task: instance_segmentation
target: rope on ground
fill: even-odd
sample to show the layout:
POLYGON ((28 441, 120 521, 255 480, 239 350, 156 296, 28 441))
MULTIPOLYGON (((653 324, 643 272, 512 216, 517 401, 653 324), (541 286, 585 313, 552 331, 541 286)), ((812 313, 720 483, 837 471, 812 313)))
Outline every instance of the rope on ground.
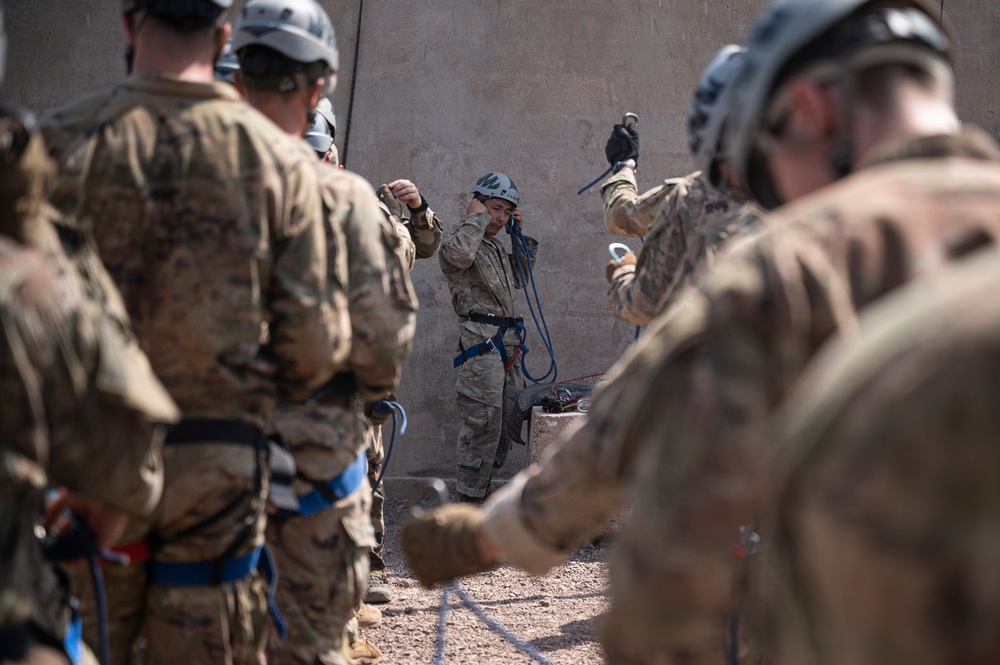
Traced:
POLYGON ((452 591, 474 615, 488 627, 502 637, 520 651, 541 665, 554 665, 551 661, 545 658, 536 647, 518 637, 497 621, 488 615, 483 608, 462 589, 455 580, 445 584, 442 593, 442 600, 437 623, 437 637, 435 655, 432 665, 443 665, 445 661, 446 631, 446 618, 450 603, 449 596, 452 591))

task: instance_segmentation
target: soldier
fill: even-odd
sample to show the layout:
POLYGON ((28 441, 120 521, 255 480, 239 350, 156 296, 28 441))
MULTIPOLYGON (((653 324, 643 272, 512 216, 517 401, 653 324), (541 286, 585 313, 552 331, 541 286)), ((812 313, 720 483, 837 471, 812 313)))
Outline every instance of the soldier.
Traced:
POLYGON ((994 584, 996 540, 1000 519, 996 497, 1000 427, 997 379, 1000 375, 1000 255, 992 248, 930 283, 911 285, 863 314, 859 335, 830 346, 811 364, 782 408, 775 427, 777 451, 764 494, 773 497, 761 557, 767 577, 759 580, 759 591, 771 598, 767 630, 773 663, 927 664, 1000 663, 1000 597, 994 584))
MULTIPOLYGON (((377 191, 380 207, 391 223, 406 265, 411 272, 416 259, 424 259, 432 257, 436 254, 441 243, 443 232, 441 224, 414 183, 405 179, 400 179, 387 184, 382 184, 377 191), (403 205, 407 208, 404 214, 403 205)), ((375 534, 376 544, 370 554, 370 567, 365 602, 376 604, 389 603, 392 598, 392 591, 388 583, 387 566, 383 558, 386 530, 384 517, 385 489, 381 479, 385 457, 381 426, 389 417, 388 412, 383 412, 378 416, 373 416, 372 440, 368 449, 368 476, 372 491, 371 519, 375 534)))
MULTIPOLYGON (((160 423, 174 422, 179 412, 151 370, 147 359, 128 336, 127 322, 108 316, 95 296, 99 287, 114 288, 107 282, 79 279, 92 264, 72 261, 62 251, 53 223, 58 220, 45 198, 55 171, 29 114, 2 112, 0 118, 0 331, 0 397, 6 406, 0 413, 0 528, 4 551, 0 563, 0 662, 43 663, 96 662, 80 642, 68 601, 68 589, 47 560, 52 554, 36 536, 36 522, 48 524, 50 537, 73 531, 60 523, 62 509, 69 509, 88 528, 96 546, 109 548, 122 532, 126 514, 142 518, 155 508, 163 487, 160 423), (42 521, 43 493, 47 486, 63 488, 42 521)), ((65 238, 74 238, 71 228, 63 225, 65 238)))
POLYGON ((135 562, 109 584, 112 603, 131 612, 120 622, 115 661, 124 662, 141 625, 148 663, 257 663, 262 659, 266 632, 265 586, 256 569, 270 561, 263 548, 266 449, 263 429, 278 398, 301 398, 343 366, 350 349, 346 297, 340 283, 330 279, 340 268, 328 265, 322 202, 311 151, 300 141, 289 138, 241 100, 233 86, 212 80, 214 66, 231 31, 221 17, 231 0, 129 0, 122 13, 132 77, 49 116, 46 130, 62 170, 55 198, 62 209, 73 211, 92 233, 132 317, 140 343, 184 417, 166 436, 164 455, 167 482, 162 501, 150 522, 139 526, 127 548, 135 562))
POLYGON ((317 154, 321 160, 331 164, 335 167, 339 166, 339 154, 334 143, 336 136, 336 118, 332 104, 328 98, 323 96, 312 111, 309 124, 306 131, 305 139, 317 154))
POLYGON ((611 663, 719 662, 734 605, 740 528, 755 523, 754 475, 768 448, 763 426, 817 348, 833 334, 855 330, 857 312, 893 289, 1000 238, 1000 149, 982 133, 961 129, 954 111, 948 41, 936 17, 916 3, 863 0, 782 0, 763 13, 730 96, 730 163, 758 200, 770 206, 798 198, 757 232, 737 241, 665 311, 611 371, 612 379, 595 395, 587 422, 539 467, 524 474, 491 499, 484 513, 451 506, 404 527, 403 538, 412 565, 426 583, 480 569, 501 558, 537 574, 544 572, 593 533, 621 505, 628 483, 639 484, 632 516, 612 566, 614 602, 601 633, 611 663))
POLYGON ((726 166, 722 137, 729 111, 724 101, 724 93, 743 57, 744 48, 728 44, 717 53, 701 75, 690 106, 688 117, 688 137, 691 153, 700 170, 678 180, 646 233, 645 241, 638 258, 631 251, 618 261, 610 261, 605 272, 610 285, 609 306, 615 316, 634 325, 646 325, 669 304, 671 297, 702 263, 709 262, 722 245, 736 235, 755 225, 758 218, 747 201, 747 194, 726 166))
MULTIPOLYGON (((376 544, 370 520, 371 492, 365 476, 368 421, 364 417, 397 386, 400 368, 411 348, 417 302, 390 222, 381 214, 373 188, 359 176, 314 159, 322 190, 328 234, 346 239, 329 244, 330 262, 346 262, 346 278, 331 271, 331 280, 347 286, 353 347, 345 370, 304 400, 279 404, 272 423, 295 467, 289 493, 298 507, 280 504, 266 531, 281 572, 276 596, 289 621, 289 640, 269 642, 268 657, 273 663, 317 663, 378 662, 378 648, 344 632, 365 592, 369 553, 376 544)), ((331 89, 338 63, 333 26, 324 10, 315 0, 252 0, 245 7, 232 43, 241 60, 237 83, 249 102, 291 135, 300 139, 306 134, 310 110, 316 108, 321 93, 331 89)))
MULTIPOLYGON (((515 314, 514 291, 522 286, 517 273, 526 274, 534 257, 508 254, 495 237, 506 225, 521 227, 519 193, 513 181, 503 173, 489 172, 475 183, 465 221, 442 242, 439 258, 442 271, 447 278, 460 327, 459 354, 453 364, 459 369, 456 386, 458 411, 462 422, 457 447, 457 490, 461 500, 478 503, 486 496, 494 469, 503 467, 512 442, 503 424, 524 381, 518 362, 524 321, 515 314)), ((527 249, 536 257, 537 241, 526 236, 527 249)))
POLYGON ((635 125, 615 124, 605 149, 606 157, 616 172, 603 183, 601 188, 604 211, 604 224, 612 234, 627 237, 640 237, 645 236, 667 198, 682 179, 666 179, 662 184, 639 195, 635 176, 639 154, 639 136, 635 125))

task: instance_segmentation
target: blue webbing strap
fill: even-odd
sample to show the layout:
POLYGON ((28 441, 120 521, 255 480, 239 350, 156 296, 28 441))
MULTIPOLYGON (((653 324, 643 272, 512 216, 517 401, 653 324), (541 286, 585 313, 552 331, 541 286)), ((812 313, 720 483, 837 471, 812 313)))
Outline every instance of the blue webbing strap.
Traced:
POLYGON ((342 499, 353 493, 367 477, 367 463, 366 456, 363 452, 340 474, 324 484, 324 490, 316 490, 298 498, 300 509, 297 516, 308 517, 333 507, 334 502, 333 498, 342 499))

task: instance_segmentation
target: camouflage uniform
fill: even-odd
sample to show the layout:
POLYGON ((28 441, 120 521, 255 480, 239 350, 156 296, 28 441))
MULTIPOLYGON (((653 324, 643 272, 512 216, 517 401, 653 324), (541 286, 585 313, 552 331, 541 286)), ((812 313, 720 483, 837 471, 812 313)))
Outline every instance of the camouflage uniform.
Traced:
POLYGON ((1000 596, 995 585, 996 535, 1000 522, 998 441, 1000 437, 1000 299, 1000 255, 992 248, 929 283, 914 285, 864 313, 859 338, 826 348, 796 386, 777 419, 778 458, 773 470, 774 510, 761 557, 770 564, 759 590, 770 597, 771 662, 805 664, 831 663, 933 665, 1000 662, 1000 596))
MULTIPOLYGON (((295 481, 295 493, 300 497, 345 471, 368 447, 370 429, 358 403, 358 391, 365 404, 387 398, 398 381, 399 369, 411 350, 417 302, 393 226, 379 210, 373 189, 357 175, 318 163, 329 229, 341 232, 346 240, 346 257, 339 243, 331 243, 330 263, 346 259, 352 342, 347 389, 322 388, 303 402, 279 405, 274 414, 273 425, 296 462, 301 477, 295 481)), ((369 553, 377 544, 370 517, 372 500, 368 482, 326 510, 306 517, 270 520, 266 531, 281 573, 276 597, 290 629, 287 642, 270 641, 268 661, 281 664, 348 663, 350 641, 345 639, 345 627, 363 597, 369 569, 369 553)))
POLYGON ((692 175, 679 179, 648 230, 642 249, 635 265, 623 265, 614 271, 609 296, 609 306, 615 316, 634 325, 646 325, 667 306, 673 294, 688 281, 695 269, 703 263, 709 262, 728 240, 754 226, 758 219, 751 206, 741 202, 730 195, 720 193, 697 172, 692 175))
MULTIPOLYGON (((502 337, 509 363, 506 368, 499 353, 493 352, 471 358, 460 365, 456 384, 458 412, 462 421, 457 448, 457 486, 460 493, 473 497, 485 497, 494 468, 503 466, 512 443, 503 424, 524 382, 517 357, 520 343, 517 327, 511 325, 502 337)), ((491 239, 484 238, 484 231, 490 221, 489 213, 471 214, 457 229, 447 235, 440 248, 439 261, 451 289, 453 307, 460 324, 459 353, 485 342, 498 334, 498 326, 471 320, 472 315, 515 318, 514 291, 521 288, 513 255, 506 252, 500 244, 499 235, 491 239)), ((537 240, 526 238, 529 250, 537 257, 537 240)), ((519 254, 522 272, 527 273, 527 260, 519 254)))
MULTIPOLYGON (((57 220, 44 198, 53 168, 39 137, 31 138, 18 160, 3 159, 0 168, 0 296, 0 397, 6 406, 0 413, 0 536, 4 545, 0 561, 0 662, 66 663, 66 656, 52 648, 62 643, 68 615, 67 591, 44 558, 33 528, 41 514, 45 485, 62 485, 78 495, 131 515, 142 516, 152 511, 162 492, 163 471, 157 422, 172 422, 178 411, 152 372, 147 359, 129 337, 126 322, 107 316, 94 296, 97 282, 81 280, 79 270, 88 264, 71 262, 62 252, 52 222, 57 220)), ((4 134, 11 136, 24 131, 20 121, 8 116, 0 118, 4 134)), ((89 652, 83 653, 84 662, 95 662, 89 652)))
MULTIPOLYGON (((408 270, 412 270, 416 259, 426 259, 435 255, 441 243, 443 232, 441 224, 423 197, 419 208, 408 208, 410 216, 404 217, 402 207, 392 195, 387 184, 383 184, 379 189, 379 206, 383 214, 393 225, 394 234, 408 270)), ((370 573, 382 582, 387 582, 387 567, 383 558, 386 530, 384 516, 385 490, 380 478, 385 457, 381 424, 374 424, 371 430, 370 444, 367 452, 368 466, 368 479, 372 489, 371 523, 374 530, 376 544, 370 555, 370 573)))
POLYGON ((622 168, 619 172, 608 178, 602 185, 601 189, 604 208, 604 222, 608 231, 615 235, 629 237, 638 237, 645 236, 666 200, 671 193, 685 178, 667 179, 660 185, 639 196, 634 171, 630 168, 622 168))
MULTIPOLYGON (((232 87, 141 74, 48 116, 47 136, 60 163, 61 176, 54 200, 62 209, 74 212, 93 233, 107 267, 119 286, 142 348, 184 415, 186 428, 171 430, 164 451, 167 484, 162 501, 145 529, 155 563, 218 561, 248 555, 263 544, 265 480, 261 431, 278 397, 300 397, 341 367, 350 347, 346 297, 328 277, 327 244, 322 223, 322 204, 311 151, 245 104, 232 87), (206 422, 218 431, 205 435, 206 422)), ((123 634, 136 633, 141 619, 149 663, 256 663, 261 659, 266 632, 264 584, 255 571, 247 577, 218 585, 178 586, 148 584, 144 611, 123 634)), ((132 599, 143 586, 143 566, 133 565, 131 579, 110 586, 110 593, 132 599)), ((124 659, 129 644, 116 644, 116 660, 124 659)))
POLYGON ((717 663, 722 656, 724 629, 733 606, 734 562, 730 553, 740 542, 739 526, 752 524, 755 513, 746 492, 765 450, 761 432, 764 421, 823 341, 839 330, 852 330, 858 310, 887 292, 1000 235, 1000 152, 986 136, 970 134, 910 141, 878 155, 865 170, 793 205, 762 224, 762 231, 735 241, 713 268, 682 293, 614 367, 610 380, 595 393, 588 419, 540 467, 524 472, 487 504, 485 529, 502 547, 507 561, 540 575, 599 530, 605 520, 623 506, 627 485, 639 482, 641 489, 613 565, 614 602, 603 636, 611 662, 657 662, 655 658, 717 663))

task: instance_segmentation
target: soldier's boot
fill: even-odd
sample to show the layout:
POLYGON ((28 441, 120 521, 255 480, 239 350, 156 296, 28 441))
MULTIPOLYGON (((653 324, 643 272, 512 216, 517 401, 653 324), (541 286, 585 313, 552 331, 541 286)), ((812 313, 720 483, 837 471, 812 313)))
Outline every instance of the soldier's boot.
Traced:
POLYGON ((370 604, 380 604, 389 603, 392 599, 392 590, 388 583, 387 573, 383 570, 378 571, 374 571, 369 575, 368 580, 367 590, 365 598, 365 603, 370 604))
POLYGON ((356 611, 355 616, 360 627, 371 627, 380 625, 382 621, 382 614, 379 609, 363 602, 356 611))
POLYGON ((359 638, 351 644, 351 665, 376 665, 381 662, 382 654, 378 647, 371 643, 359 638))

